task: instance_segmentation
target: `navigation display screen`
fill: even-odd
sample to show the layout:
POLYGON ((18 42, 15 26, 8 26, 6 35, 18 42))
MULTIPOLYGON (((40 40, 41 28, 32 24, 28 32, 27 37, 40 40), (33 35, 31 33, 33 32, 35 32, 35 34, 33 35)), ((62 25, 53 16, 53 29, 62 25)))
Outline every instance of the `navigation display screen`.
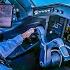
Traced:
POLYGON ((5 5, 3 4, 4 5, 0 4, 0 27, 11 27, 12 16, 12 12, 13 6, 8 4, 5 5))

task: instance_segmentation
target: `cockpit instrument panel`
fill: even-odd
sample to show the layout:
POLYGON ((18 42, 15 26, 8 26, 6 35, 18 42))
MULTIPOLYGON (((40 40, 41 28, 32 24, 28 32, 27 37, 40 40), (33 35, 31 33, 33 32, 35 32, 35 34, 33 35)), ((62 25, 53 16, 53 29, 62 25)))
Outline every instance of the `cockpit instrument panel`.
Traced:
POLYGON ((65 27, 68 22, 68 19, 65 18, 57 15, 51 15, 49 19, 47 32, 48 37, 50 34, 52 40, 53 39, 58 37, 62 38, 64 34, 65 27))
POLYGON ((66 23, 66 26, 64 32, 63 38, 66 42, 70 43, 70 19, 67 25, 66 23))
POLYGON ((44 29, 48 29, 46 31, 46 36, 48 41, 50 41, 56 38, 61 38, 65 41, 64 42, 69 44, 70 42, 70 6, 64 4, 58 3, 60 4, 52 4, 47 6, 43 6, 35 7, 33 9, 33 15, 37 17, 42 17, 42 15, 45 19, 46 18, 46 24, 48 24, 47 28, 45 25, 46 28, 44 29), (45 17, 45 16, 46 16, 47 17, 45 17), (49 21, 48 22, 48 20, 49 20, 49 21))

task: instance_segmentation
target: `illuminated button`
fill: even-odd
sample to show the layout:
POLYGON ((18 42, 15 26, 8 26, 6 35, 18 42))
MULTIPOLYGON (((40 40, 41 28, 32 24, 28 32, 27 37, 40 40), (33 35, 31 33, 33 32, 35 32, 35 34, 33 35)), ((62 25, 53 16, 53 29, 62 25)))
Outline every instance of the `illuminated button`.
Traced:
POLYGON ((39 11, 39 13, 42 13, 42 11, 39 11))
POLYGON ((17 7, 16 12, 19 12, 19 9, 17 7))
POLYGON ((48 10, 44 10, 46 14, 47 11, 48 10))
POLYGON ((31 42, 30 46, 34 45, 32 44, 31 42))
POLYGON ((43 13, 44 13, 44 10, 40 11, 43 13))
POLYGON ((50 12, 50 9, 48 9, 47 12, 50 12))
POLYGON ((51 12, 54 12, 54 8, 51 8, 51 12))
POLYGON ((48 32, 51 34, 54 32, 52 31, 48 32))
POLYGON ((61 14, 63 14, 63 11, 61 10, 58 12, 61 14))
POLYGON ((38 10, 37 9, 34 13, 35 15, 39 14, 38 10))
POLYGON ((16 9, 14 7, 13 11, 14 15, 16 13, 16 9))
POLYGON ((55 12, 59 12, 59 10, 57 9, 55 9, 55 12))
POLYGON ((13 20, 16 20, 15 16, 14 18, 13 16, 13 20))

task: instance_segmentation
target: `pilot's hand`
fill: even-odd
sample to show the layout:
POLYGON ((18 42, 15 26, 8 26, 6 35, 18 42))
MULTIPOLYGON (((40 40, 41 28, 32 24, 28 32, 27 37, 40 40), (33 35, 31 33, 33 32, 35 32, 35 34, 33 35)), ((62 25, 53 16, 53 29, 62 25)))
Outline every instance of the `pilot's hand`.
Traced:
POLYGON ((35 28, 30 28, 30 29, 23 33, 22 36, 24 39, 27 38, 29 38, 32 33, 34 33, 35 28))

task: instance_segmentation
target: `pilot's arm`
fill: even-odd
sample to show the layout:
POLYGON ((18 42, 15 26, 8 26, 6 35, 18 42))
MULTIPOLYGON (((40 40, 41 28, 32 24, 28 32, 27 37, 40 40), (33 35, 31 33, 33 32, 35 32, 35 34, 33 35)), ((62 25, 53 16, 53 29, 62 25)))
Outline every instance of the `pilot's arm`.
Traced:
POLYGON ((0 44, 0 54, 5 58, 15 50, 15 48, 22 44, 23 40, 26 38, 30 37, 31 34, 34 33, 34 28, 32 28, 30 29, 22 34, 21 34, 17 36, 12 39, 6 40, 8 41, 2 42, 0 44))

